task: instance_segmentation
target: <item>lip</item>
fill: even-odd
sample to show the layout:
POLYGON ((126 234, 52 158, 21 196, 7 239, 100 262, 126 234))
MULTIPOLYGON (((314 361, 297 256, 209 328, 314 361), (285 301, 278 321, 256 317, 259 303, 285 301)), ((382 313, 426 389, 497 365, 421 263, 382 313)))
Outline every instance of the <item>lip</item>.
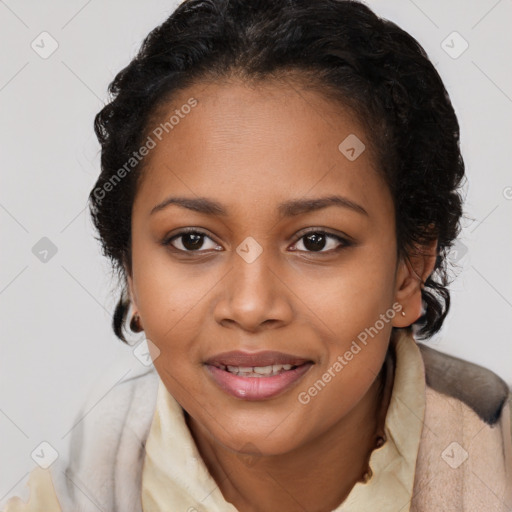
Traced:
POLYGON ((244 367, 267 366, 277 364, 290 364, 293 366, 298 366, 311 361, 309 359, 290 354, 274 351, 247 352, 241 351, 230 351, 217 354, 205 361, 205 364, 218 367, 225 366, 240 366, 244 367))
POLYGON ((256 401, 266 400, 282 394, 294 386, 313 365, 313 361, 298 356, 272 351, 267 351, 252 353, 237 351, 232 351, 219 354, 207 360, 205 366, 209 374, 217 385, 226 393, 236 398, 245 400, 256 401), (223 367, 232 366, 250 367, 275 365, 273 364, 288 364, 295 367, 284 371, 276 375, 263 377, 240 376, 229 372, 223 367))

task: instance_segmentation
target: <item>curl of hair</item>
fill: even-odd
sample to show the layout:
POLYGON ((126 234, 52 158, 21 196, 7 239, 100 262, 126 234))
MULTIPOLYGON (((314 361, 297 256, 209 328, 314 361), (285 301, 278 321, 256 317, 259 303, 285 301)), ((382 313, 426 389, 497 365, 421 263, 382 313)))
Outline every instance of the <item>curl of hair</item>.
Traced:
POLYGON ((464 174, 464 165, 459 146, 459 125, 449 97, 440 77, 421 46, 413 37, 390 21, 380 18, 364 5, 351 0, 185 0, 164 22, 149 33, 134 59, 120 71, 109 86, 110 100, 96 116, 94 128, 101 147, 101 173, 89 196, 90 211, 105 256, 110 258, 124 287, 112 318, 115 335, 126 342, 123 331, 130 304, 126 287, 126 272, 131 273, 131 211, 137 188, 144 171, 144 161, 139 162, 122 180, 115 180, 115 175, 141 146, 160 111, 178 92, 195 83, 238 78, 246 80, 292 80, 352 109, 366 128, 366 136, 381 172, 394 198, 398 254, 404 257, 421 250, 431 241, 437 240, 437 256, 434 271, 421 286, 425 312, 416 322, 418 338, 430 337, 441 328, 450 306, 447 271, 447 253, 459 233, 463 202, 459 190, 464 174))

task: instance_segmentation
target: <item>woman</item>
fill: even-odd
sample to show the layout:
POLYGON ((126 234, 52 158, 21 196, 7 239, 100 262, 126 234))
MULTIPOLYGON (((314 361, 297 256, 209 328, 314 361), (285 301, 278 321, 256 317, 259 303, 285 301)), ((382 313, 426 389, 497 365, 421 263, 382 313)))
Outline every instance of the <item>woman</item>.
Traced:
POLYGON ((29 505, 14 498, 3 511, 35 510, 204 511, 358 511, 509 510, 512 505, 512 446, 510 426, 510 389, 491 371, 416 343, 438 333, 449 310, 446 255, 460 230, 462 200, 459 191, 464 174, 457 119, 440 77, 415 38, 356 1, 307 1, 188 0, 148 36, 136 58, 111 83, 112 100, 96 117, 95 129, 102 147, 101 174, 90 195, 91 212, 105 255, 109 257, 125 286, 113 319, 114 332, 123 340, 127 317, 134 332, 144 331, 155 370, 143 369, 120 384, 97 413, 109 426, 90 423, 74 434, 69 465, 33 472, 29 505))

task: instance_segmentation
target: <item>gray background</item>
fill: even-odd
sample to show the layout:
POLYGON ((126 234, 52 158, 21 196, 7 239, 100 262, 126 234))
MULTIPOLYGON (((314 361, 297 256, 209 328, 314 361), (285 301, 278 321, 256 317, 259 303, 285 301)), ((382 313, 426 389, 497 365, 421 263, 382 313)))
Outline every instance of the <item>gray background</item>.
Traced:
MULTIPOLYGON (((0 219, 2 234, 0 278, 1 342, 0 373, 0 503, 5 495, 26 495, 25 483, 28 472, 35 464, 30 455, 43 440, 48 442, 60 453, 65 455, 78 410, 87 395, 98 402, 132 365, 142 364, 111 332, 111 316, 117 295, 107 261, 102 257, 86 209, 86 198, 99 173, 99 147, 93 132, 93 118, 107 97, 107 85, 135 54, 144 36, 173 10, 177 2, 160 0, 142 1, 59 0, 51 2, 0 0, 0 74, 1 156, 0 219), (44 30, 59 44, 57 50, 45 60, 30 46, 33 41, 48 52, 51 40, 40 41, 44 30), (57 249, 40 261, 48 241, 39 241, 46 236, 57 249)), ((510 171, 512 132, 511 35, 512 7, 511 0, 436 0, 383 0, 367 2, 381 15, 394 21, 417 38, 437 67, 449 91, 461 124, 462 148, 468 175, 466 214, 461 240, 452 256, 458 262, 457 279, 451 287, 453 306, 443 331, 428 343, 436 348, 490 368, 512 384, 512 345, 509 332, 512 313, 512 175, 510 171), (460 55, 465 40, 470 46, 460 55)))

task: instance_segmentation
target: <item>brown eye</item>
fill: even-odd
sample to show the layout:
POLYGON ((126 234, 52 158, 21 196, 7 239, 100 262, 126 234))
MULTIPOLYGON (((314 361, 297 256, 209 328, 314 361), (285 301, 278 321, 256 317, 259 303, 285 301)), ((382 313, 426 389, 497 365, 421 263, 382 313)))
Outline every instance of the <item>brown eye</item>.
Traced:
POLYGON ((325 246, 327 241, 327 237, 321 233, 312 233, 305 236, 303 243, 307 250, 316 251, 321 251, 325 246))
POLYGON ((195 233, 188 233, 181 236, 182 242, 182 246, 187 250, 195 250, 200 249, 204 242, 204 235, 195 233))
POLYGON ((318 230, 316 231, 311 231, 300 237, 297 242, 294 250, 302 250, 306 252, 313 252, 324 253, 334 251, 350 245, 349 241, 337 235, 318 230), (304 249, 298 247, 301 243, 304 249))
POLYGON ((175 235, 163 242, 164 245, 172 247, 179 251, 186 252, 199 252, 200 249, 206 250, 211 249, 218 249, 219 246, 208 236, 204 233, 196 230, 186 230, 188 231, 183 231, 175 235), (208 239, 211 243, 211 247, 204 247, 209 244, 204 241, 208 239))

